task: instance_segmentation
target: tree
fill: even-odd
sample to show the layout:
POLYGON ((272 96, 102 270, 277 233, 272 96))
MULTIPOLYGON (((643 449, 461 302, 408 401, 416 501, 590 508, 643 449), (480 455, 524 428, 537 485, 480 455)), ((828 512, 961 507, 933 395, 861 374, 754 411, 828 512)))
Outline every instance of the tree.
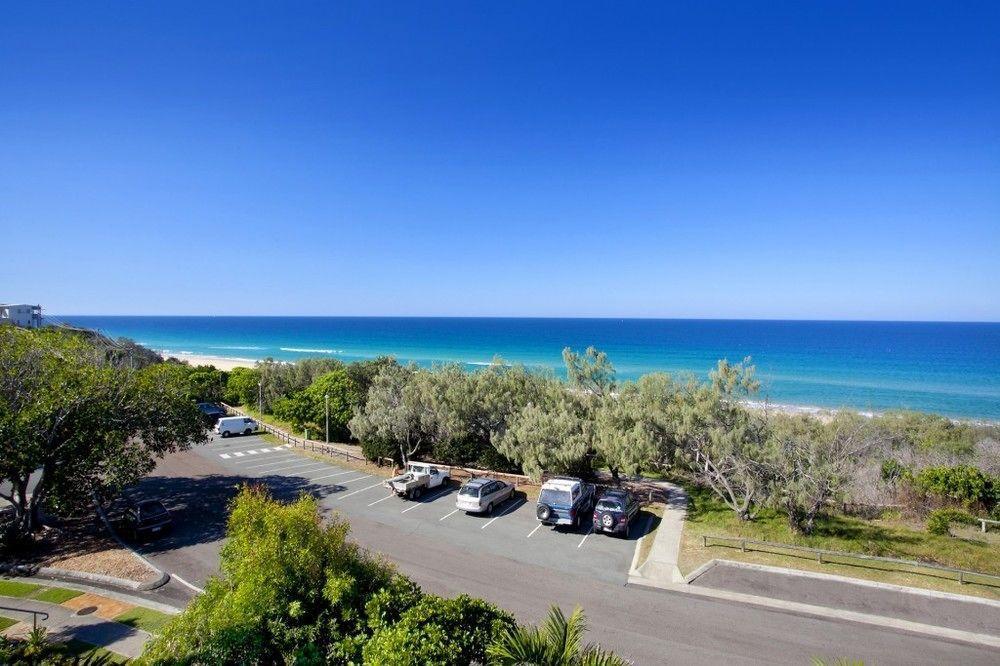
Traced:
POLYGON ((594 645, 583 646, 582 641, 587 629, 585 616, 581 608, 576 607, 568 619, 557 606, 552 606, 544 623, 540 628, 520 627, 504 630, 496 641, 487 650, 491 663, 500 666, 624 666, 628 663, 623 659, 594 645))
POLYGON ((379 356, 373 359, 353 362, 346 366, 346 370, 357 390, 358 403, 353 407, 362 406, 367 398, 368 392, 378 374, 388 367, 401 368, 394 356, 379 356))
POLYGON ((616 371, 606 354, 592 347, 588 347, 583 355, 574 352, 569 346, 563 349, 563 359, 566 366, 568 380, 571 386, 580 388, 598 397, 604 397, 614 392, 616 371))
POLYGON ((870 420, 855 414, 840 413, 827 425, 813 418, 804 416, 776 419, 765 459, 770 478, 770 502, 786 512, 790 526, 798 533, 809 534, 814 530, 816 517, 847 485, 865 454, 876 444, 877 432, 870 420))
POLYGON ((412 368, 386 367, 376 378, 370 389, 363 409, 357 410, 348 425, 353 436, 360 441, 370 440, 393 445, 399 453, 399 461, 404 465, 431 438, 425 422, 425 413, 414 400, 414 393, 408 387, 416 371, 412 368))
POLYGON ((638 390, 634 384, 626 384, 618 395, 602 398, 594 411, 594 448, 611 472, 615 484, 620 485, 620 474, 635 475, 656 459, 658 449, 655 431, 648 426, 647 415, 638 390))
POLYGON ((542 404, 529 404, 513 418, 507 430, 497 441, 497 448, 501 453, 522 466, 525 473, 538 480, 544 472, 565 473, 579 471, 584 465, 593 440, 593 427, 579 398, 566 392, 560 384, 556 383, 549 387, 542 404))
POLYGON ((740 401, 759 391, 759 382, 755 379, 753 367, 748 358, 738 364, 731 364, 725 360, 719 361, 707 384, 699 383, 692 379, 682 386, 677 399, 677 437, 688 465, 696 480, 708 486, 743 520, 752 519, 765 500, 769 486, 768 469, 762 462, 768 433, 766 413, 750 412, 740 401))
POLYGON ((227 385, 227 373, 218 370, 211 366, 198 366, 188 369, 187 374, 187 381, 189 385, 189 396, 196 402, 220 402, 223 398, 223 393, 227 385))
POLYGON ((357 388, 344 368, 337 368, 318 377, 305 389, 273 402, 272 411, 279 418, 292 423, 298 428, 307 427, 313 432, 324 433, 326 424, 327 408, 329 406, 329 421, 331 437, 335 440, 346 437, 349 433, 347 425, 359 400, 357 388))
POLYGON ((257 369, 242 367, 236 367, 229 373, 224 394, 224 400, 231 404, 257 407, 259 386, 261 375, 257 369))
POLYGON ((136 370, 111 364, 101 352, 77 333, 52 329, 28 330, 0 326, 0 483, 10 483, 10 491, 0 493, 12 506, 14 517, 9 536, 22 540, 39 527, 42 503, 59 512, 72 512, 89 502, 93 492, 105 497, 136 481, 153 468, 155 457, 188 446, 205 435, 200 411, 189 398, 185 378, 163 363, 136 370))

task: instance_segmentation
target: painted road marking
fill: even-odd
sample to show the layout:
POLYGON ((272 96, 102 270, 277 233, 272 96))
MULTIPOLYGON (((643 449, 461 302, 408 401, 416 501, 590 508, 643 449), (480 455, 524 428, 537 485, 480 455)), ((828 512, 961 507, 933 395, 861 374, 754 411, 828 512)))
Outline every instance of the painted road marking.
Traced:
POLYGON ((280 464, 283 462, 287 462, 293 459, 298 458, 298 456, 294 454, 289 454, 288 457, 282 458, 277 462, 273 459, 268 462, 255 465, 250 465, 243 468, 246 469, 250 469, 262 467, 272 466, 276 464, 280 464))
POLYGON ((346 495, 336 497, 335 499, 341 499, 352 496, 365 491, 382 485, 381 480, 380 482, 372 485, 365 488, 360 489, 346 495))
POLYGON ((525 503, 523 501, 519 503, 516 503, 498 515, 494 517, 482 526, 481 529, 484 529, 494 522, 499 518, 509 513, 523 504, 525 503))
POLYGON ((445 489, 445 491, 439 493, 432 497, 424 498, 426 499, 422 502, 417 503, 410 507, 401 511, 401 513, 405 513, 409 511, 424 505, 428 504, 447 493, 451 489, 445 489))
POLYGON ((578 548, 582 547, 582 546, 586 540, 593 532, 593 525, 591 525, 589 530, 587 533, 580 542, 577 547, 578 548))
POLYGON ((257 452, 259 451, 251 449, 253 450, 247 450, 246 453, 251 455, 255 455, 259 453, 257 452))
POLYGON ((530 538, 536 531, 542 527, 542 523, 538 523, 534 529, 528 534, 526 538, 530 538))
POLYGON ((459 509, 456 509, 439 519, 439 521, 443 521, 445 519, 453 515, 459 511, 459 509))
POLYGON ((300 462, 294 464, 273 468, 257 470, 260 473, 270 473, 302 467, 316 466, 317 468, 328 467, 326 464, 313 462, 300 462))
POLYGON ((396 495, 392 493, 385 497, 368 504, 367 506, 371 507, 372 506, 383 501, 390 499, 396 495))
POLYGON ((309 479, 312 481, 315 481, 344 475, 349 474, 356 473, 352 470, 348 470, 350 471, 335 473, 309 479))
POLYGON ((225 459, 229 459, 231 458, 230 454, 219 454, 221 458, 225 459))
POLYGON ((339 480, 338 485, 360 480, 371 477, 371 475, 365 475, 346 480, 340 481, 339 480))
POLYGON ((233 455, 236 457, 243 457, 245 454, 242 452, 235 452, 231 455, 233 455))

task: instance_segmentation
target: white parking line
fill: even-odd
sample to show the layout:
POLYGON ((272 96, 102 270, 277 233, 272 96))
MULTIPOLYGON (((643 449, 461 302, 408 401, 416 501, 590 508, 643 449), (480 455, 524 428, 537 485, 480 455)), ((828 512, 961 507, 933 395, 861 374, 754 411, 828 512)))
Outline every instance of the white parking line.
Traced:
POLYGON ((335 500, 343 499, 382 485, 381 480, 380 482, 372 485, 365 488, 360 489, 346 495, 339 496, 335 497, 335 500))
POLYGON ((255 455, 259 453, 257 452, 259 451, 251 449, 253 450, 247 450, 246 453, 251 455, 255 455))
POLYGON ((360 480, 371 477, 371 475, 364 475, 358 477, 341 481, 338 482, 338 485, 360 480))
POLYGON ((245 454, 242 452, 234 452, 232 455, 236 457, 243 457, 245 454))
POLYGON ((459 509, 456 509, 439 519, 439 521, 443 521, 445 519, 453 515, 459 511, 459 509))
POLYGON ((229 459, 231 458, 230 454, 225 454, 219 454, 221 458, 225 459, 229 459))
POLYGON ((528 534, 526 538, 530 538, 542 525, 542 523, 538 523, 534 529, 528 534))
POLYGON ((272 466, 276 464, 281 464, 290 460, 298 458, 298 456, 294 454, 288 454, 288 457, 283 458, 277 461, 273 459, 265 463, 254 465, 250 465, 243 468, 245 469, 251 469, 255 468, 272 466))
POLYGON ((409 511, 431 502, 447 493, 451 489, 447 489, 442 492, 440 492, 432 497, 425 498, 423 502, 419 502, 408 508, 401 511, 401 513, 405 513, 409 511))
POLYGON ((355 473, 353 470, 349 470, 349 471, 330 474, 318 477, 311 478, 310 481, 315 481, 324 479, 329 478, 355 473))
MULTIPOLYGON (((315 467, 317 470, 330 467, 324 463, 308 462, 310 463, 298 463, 282 467, 258 470, 257 473, 267 473, 267 474, 289 470, 304 467, 315 467)), ((300 473, 307 470, 299 470, 295 473, 300 473)))
POLYGON ((593 532, 593 525, 591 525, 589 530, 587 533, 580 542, 577 547, 578 548, 582 547, 582 546, 586 540, 593 532))
POLYGON ((368 504, 367 506, 371 507, 372 506, 383 501, 390 499, 396 495, 392 493, 385 497, 368 504))
POLYGON ((520 501, 522 502, 516 503, 498 515, 494 517, 482 526, 481 529, 484 529, 494 522, 499 518, 509 513, 525 503, 524 501, 520 501))

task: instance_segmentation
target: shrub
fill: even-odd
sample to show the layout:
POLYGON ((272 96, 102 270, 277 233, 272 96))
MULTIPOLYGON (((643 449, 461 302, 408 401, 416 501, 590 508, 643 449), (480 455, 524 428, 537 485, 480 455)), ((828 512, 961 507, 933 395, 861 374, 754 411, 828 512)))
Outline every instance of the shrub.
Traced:
POLYGON ((986 474, 977 468, 969 466, 937 466, 922 469, 915 478, 915 485, 922 491, 960 502, 964 505, 979 504, 991 508, 997 501, 997 495, 1000 490, 1000 485, 995 477, 986 474))
POLYGON ((225 401, 230 404, 243 405, 256 405, 258 396, 260 377, 260 373, 256 369, 236 367, 229 374, 223 396, 225 401))
POLYGON ((398 447, 394 444, 377 438, 366 439, 361 442, 361 451, 363 456, 369 461, 376 462, 383 458, 390 458, 397 464, 401 464, 401 459, 398 447))
MULTIPOLYGON (((428 664, 463 666, 467 664, 486 662, 486 648, 505 631, 513 630, 516 626, 512 616, 483 600, 462 595, 454 599, 446 599, 428 594, 401 614, 397 623, 382 624, 365 647, 363 652, 365 664, 393 666, 420 666, 428 664)), ((404 590, 403 601, 410 600, 404 590)))
POLYGON ((930 512, 927 523, 927 529, 929 533, 939 535, 946 535, 950 534, 950 525, 953 523, 968 524, 975 524, 975 518, 969 514, 965 512, 953 509, 938 509, 930 512))

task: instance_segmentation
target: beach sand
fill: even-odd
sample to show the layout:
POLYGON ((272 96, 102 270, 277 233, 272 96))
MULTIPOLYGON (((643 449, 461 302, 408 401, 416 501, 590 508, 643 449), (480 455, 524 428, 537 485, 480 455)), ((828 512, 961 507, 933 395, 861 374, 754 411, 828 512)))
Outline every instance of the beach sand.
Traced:
POLYGON ((186 362, 193 366, 213 366, 217 369, 223 371, 230 371, 237 367, 246 367, 250 368, 254 367, 256 361, 253 359, 222 357, 215 356, 184 353, 176 353, 164 354, 161 350, 160 352, 165 358, 170 357, 186 362))

